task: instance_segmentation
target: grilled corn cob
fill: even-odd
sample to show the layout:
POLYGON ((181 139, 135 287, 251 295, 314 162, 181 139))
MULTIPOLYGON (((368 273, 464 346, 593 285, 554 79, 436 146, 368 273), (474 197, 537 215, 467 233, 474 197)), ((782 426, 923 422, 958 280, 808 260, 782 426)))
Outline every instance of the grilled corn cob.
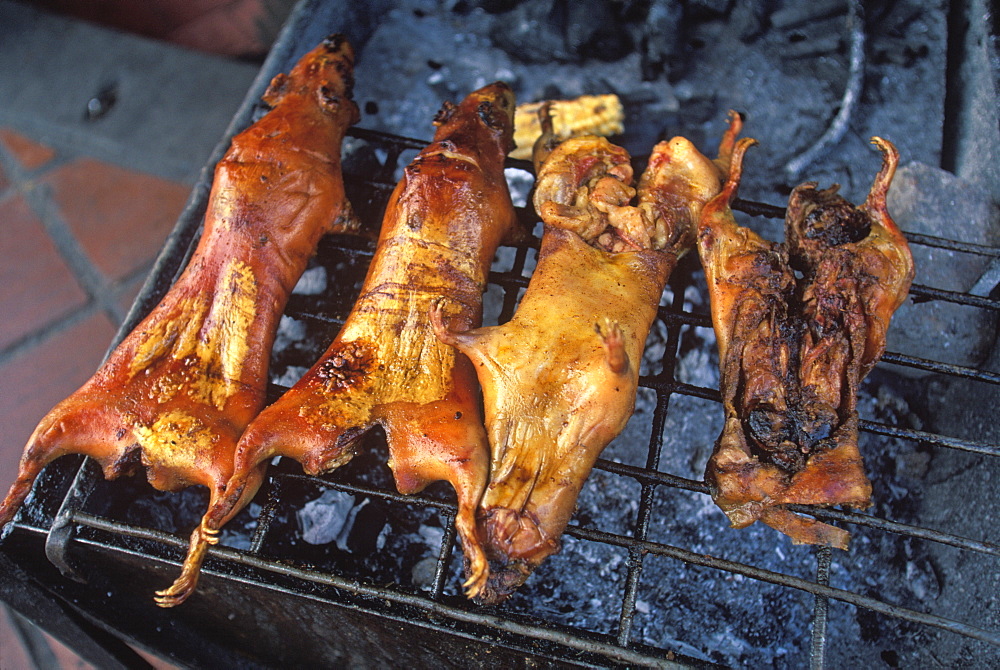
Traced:
MULTIPOLYGON (((609 136, 624 133, 624 112, 622 104, 617 95, 608 94, 604 95, 587 95, 571 100, 562 100, 552 101, 550 109, 553 121, 553 130, 556 136, 561 139, 583 135, 609 136)), ((515 115, 515 130, 514 137, 517 148, 509 155, 513 158, 530 160, 534 143, 542 133, 538 112, 545 102, 534 102, 517 105, 515 115)))

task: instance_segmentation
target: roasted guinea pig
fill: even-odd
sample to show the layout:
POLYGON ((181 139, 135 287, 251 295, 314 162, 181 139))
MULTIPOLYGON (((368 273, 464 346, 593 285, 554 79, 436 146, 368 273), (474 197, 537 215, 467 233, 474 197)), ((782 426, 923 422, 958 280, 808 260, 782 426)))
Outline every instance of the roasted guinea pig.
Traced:
POLYGON ((504 174, 504 162, 512 141, 514 98, 508 86, 498 82, 470 94, 459 106, 447 102, 437 116, 435 139, 407 166, 387 205, 378 244, 358 298, 341 331, 317 363, 289 390, 253 422, 238 445, 236 463, 228 494, 214 512, 226 516, 261 463, 278 454, 296 459, 310 475, 329 471, 351 460, 358 437, 377 423, 384 427, 397 488, 404 493, 415 493, 432 481, 445 480, 454 485, 458 500, 456 526, 465 554, 468 593, 476 595, 487 577, 488 565, 475 530, 475 511, 487 479, 488 450, 475 373, 468 359, 436 338, 430 323, 430 304, 441 300, 449 317, 468 329, 480 324, 488 270, 501 239, 515 230, 516 218, 504 174))
MULTIPOLYGON (((334 34, 300 60, 290 74, 275 76, 263 99, 273 109, 232 141, 231 148, 217 166, 201 238, 185 270, 156 308, 117 346, 94 376, 41 420, 27 444, 16 481, 0 507, 0 526, 11 520, 43 467, 62 454, 79 453, 97 459, 109 479, 142 466, 154 488, 173 491, 194 484, 208 486, 212 503, 220 499, 232 474, 236 441, 264 405, 269 358, 278 320, 288 297, 323 234, 354 227, 344 196, 339 156, 342 137, 360 115, 351 97, 354 52, 344 38, 334 34)), ((263 472, 255 468, 230 513, 201 524, 194 532, 181 577, 158 598, 165 607, 180 603, 192 592, 207 545, 215 542, 217 529, 255 493, 263 472)))
MULTIPOLYGON (((634 409, 640 360, 666 281, 678 259, 693 243, 700 207, 720 190, 723 172, 682 137, 658 144, 638 185, 638 205, 630 204, 635 196, 629 153, 598 136, 563 140, 538 167, 534 203, 545 225, 537 266, 513 319, 505 325, 468 330, 439 307, 433 314, 438 336, 472 358, 481 382, 491 449, 490 481, 480 507, 479 523, 491 564, 491 577, 479 598, 487 604, 501 601, 517 588, 546 557, 560 550, 559 539, 574 511, 578 494, 601 451, 624 427, 634 409)), ((726 162, 740 123, 735 114, 721 150, 726 162)))
POLYGON ((883 353, 886 331, 893 313, 904 301, 915 271, 907 242, 886 211, 886 195, 899 158, 893 145, 878 137, 872 140, 883 153, 883 163, 865 202, 858 208, 837 194, 838 186, 818 191, 814 182, 801 185, 792 192, 787 210, 785 244, 773 244, 736 223, 729 207, 740 182, 743 154, 753 140, 740 140, 734 153, 731 172, 723 191, 704 208, 698 232, 698 245, 710 294, 713 323, 718 342, 721 392, 725 414, 724 428, 708 464, 706 478, 714 498, 734 527, 745 527, 758 519, 791 537, 795 542, 847 548, 848 532, 792 512, 787 505, 842 505, 860 508, 870 506, 871 485, 865 475, 859 450, 856 397, 859 385, 883 353))

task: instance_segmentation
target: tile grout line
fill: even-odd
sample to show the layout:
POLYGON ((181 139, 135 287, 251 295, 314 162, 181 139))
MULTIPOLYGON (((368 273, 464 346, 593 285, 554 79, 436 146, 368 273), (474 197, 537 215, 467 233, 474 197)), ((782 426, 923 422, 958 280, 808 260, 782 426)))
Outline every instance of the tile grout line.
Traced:
MULTIPOLYGON (((6 620, 22 651, 34 668, 58 667, 59 663, 51 647, 38 628, 23 618, 4 603, 0 602, 0 606, 6 615, 6 620)), ((0 167, 10 183, 0 190, 0 202, 8 200, 16 196, 19 191, 20 180, 25 172, 19 162, 10 153, 4 143, 0 141, 0 167)), ((16 343, 0 352, 0 366, 21 350, 34 346, 39 331, 37 330, 22 338, 20 345, 16 343)))
POLYGON ((117 328, 125 316, 116 302, 112 283, 98 270, 82 247, 64 219, 53 197, 49 186, 39 183, 39 178, 56 167, 71 162, 72 158, 61 160, 55 159, 46 164, 45 168, 29 172, 12 156, 7 148, 0 144, 0 164, 5 168, 11 183, 10 190, 23 196, 28 205, 41 222, 46 233, 69 268, 79 286, 83 289, 89 300, 96 303, 117 328))
POLYGON ((121 323, 124 316, 113 297, 111 283, 96 267, 86 253, 62 216, 48 186, 35 183, 22 190, 26 201, 40 219, 51 239, 83 289, 100 307, 109 317, 115 326, 121 323))
POLYGON ((22 355, 56 335, 68 330, 81 323, 101 309, 95 301, 89 301, 82 306, 66 311, 55 317, 50 321, 36 328, 19 339, 0 349, 0 366, 22 355))

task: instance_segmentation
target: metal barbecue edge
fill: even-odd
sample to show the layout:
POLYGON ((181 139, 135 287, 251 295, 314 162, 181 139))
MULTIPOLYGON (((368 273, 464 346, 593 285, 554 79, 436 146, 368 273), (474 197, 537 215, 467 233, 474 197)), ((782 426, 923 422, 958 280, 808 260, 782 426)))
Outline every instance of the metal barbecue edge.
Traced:
MULTIPOLYGON (((814 667, 822 664, 826 602, 834 600, 1000 646, 1000 633, 899 606, 827 585, 820 565, 815 582, 647 540, 643 528, 632 537, 571 525, 566 534, 628 549, 632 559, 623 600, 617 640, 593 639, 575 629, 541 621, 528 623, 514 616, 470 611, 402 591, 368 585, 352 579, 267 560, 250 553, 224 547, 210 548, 209 558, 332 588, 339 592, 396 604, 447 619, 453 625, 433 624, 417 619, 404 620, 460 636, 476 635, 456 630, 455 625, 473 625, 535 639, 598 656, 614 663, 648 665, 704 663, 664 649, 674 660, 636 650, 630 631, 642 556, 658 555, 811 593, 816 599, 813 624, 814 667)), ((80 466, 46 537, 45 549, 48 559, 69 577, 79 580, 68 554, 73 543, 136 553, 106 536, 153 542, 174 549, 178 558, 162 557, 156 559, 179 565, 187 540, 160 531, 108 521, 83 510, 86 500, 101 476, 98 468, 80 466), (103 539, 79 536, 84 527, 101 533, 103 539)), ((209 190, 200 184, 161 254, 154 270, 115 340, 116 345, 163 296, 186 263, 197 241, 209 190)), ((995 556, 1000 554, 998 545, 852 512, 801 507, 796 509, 819 518, 866 526, 995 556)), ((860 423, 863 431, 992 456, 1000 456, 1000 446, 865 420, 860 423)), ((656 471, 656 463, 647 463, 646 469, 600 460, 597 468, 632 477, 643 486, 644 511, 655 486, 670 486, 708 494, 707 485, 656 471)), ((659 412, 664 398, 676 393, 719 402, 719 391, 675 381, 668 373, 641 377, 640 386, 657 392, 659 412)), ((883 358, 888 362, 998 384, 1000 375, 890 352, 883 358)), ((516 303, 517 289, 526 287, 528 279, 522 275, 526 248, 537 247, 537 240, 520 247, 512 270, 491 273, 490 280, 506 289, 508 318, 516 303)), ((1000 309, 1000 300, 917 287, 918 296, 995 310, 1000 309)), ((711 327, 707 316, 684 312, 677 305, 660 307, 660 317, 669 325, 711 327)), ((453 513, 453 506, 417 496, 406 496, 317 480, 327 486, 390 499, 436 505, 453 513)), ((351 135, 410 149, 421 141, 362 129, 351 129, 351 135)), ((283 587, 222 570, 208 561, 205 573, 274 590, 283 587)), ((744 200, 736 207, 751 214, 777 216, 784 209, 744 200)), ((963 252, 1000 257, 1000 249, 978 246, 963 252)), ((455 538, 451 523, 440 555, 449 554, 455 538)), ((250 122, 253 108, 231 127, 233 133, 250 122)), ((371 255, 370 244, 360 244, 353 247, 353 254, 371 255)), ((396 616, 369 604, 364 610, 379 616, 396 616)), ((950 247, 947 240, 926 240, 931 246, 950 247)), ((444 572, 439 563, 436 591, 440 592, 444 572)), ((273 398, 285 389, 271 384, 268 394, 273 398)), ((316 598, 302 590, 288 589, 299 596, 316 598)), ((228 144, 228 136, 216 152, 221 156, 228 144)), ((504 646, 537 653, 515 643, 504 646)), ((211 172, 206 167, 203 179, 211 183, 211 172)), ((677 343, 667 349, 674 355, 677 343)))
MULTIPOLYGON (((204 573, 269 589, 285 587, 243 576, 224 568, 239 565, 264 573, 279 574, 305 584, 318 584, 361 599, 354 605, 378 616, 390 616, 375 602, 389 602, 438 619, 405 618, 406 622, 456 635, 478 639, 460 626, 474 625, 595 655, 590 664, 599 665, 602 658, 616 663, 665 667, 706 666, 705 662, 677 654, 674 660, 630 642, 627 630, 615 640, 546 622, 530 622, 519 616, 470 611, 418 595, 263 559, 251 552, 217 546, 210 549, 204 573)), ((108 354, 163 297, 187 262, 196 243, 211 188, 215 165, 228 149, 232 136, 250 124, 261 107, 259 100, 273 75, 288 68, 305 36, 318 30, 308 25, 323 8, 320 0, 307 0, 298 4, 220 142, 216 145, 175 227, 168 237, 151 272, 110 347, 108 354)), ((635 602, 635 585, 643 556, 654 554, 801 590, 815 596, 811 659, 814 667, 822 666, 827 600, 836 600, 1000 646, 1000 633, 894 605, 828 586, 830 551, 819 549, 815 582, 639 538, 571 525, 566 531, 568 535, 627 548, 639 567, 630 567, 621 620, 623 628, 630 620, 635 602)), ((155 558, 176 567, 188 541, 161 531, 111 522, 82 510, 101 473, 82 458, 49 529, 25 522, 22 514, 14 525, 21 530, 45 535, 45 555, 64 574, 81 581, 71 565, 70 545, 100 546, 150 559, 124 545, 124 537, 168 549, 169 555, 155 558)), ((868 526, 992 555, 1000 555, 998 545, 837 509, 802 509, 820 518, 868 526)), ((1000 456, 1000 446, 864 421, 861 430, 993 456, 1000 456)), ((705 483, 601 459, 597 468, 632 477, 642 485, 644 500, 656 486, 671 486, 707 494, 705 483)), ((882 361, 1000 385, 1000 374, 887 352, 882 361)), ((1000 312, 996 287, 984 295, 970 295, 917 285, 913 291, 917 300, 942 300, 1000 312)), ((910 243, 1000 259, 1000 248, 907 233, 910 243)), ((642 384, 659 395, 679 393, 718 401, 718 392, 655 376, 642 379, 642 384)), ((353 127, 348 135, 373 142, 384 142, 402 149, 421 148, 425 142, 353 127)), ((454 512, 453 504, 313 479, 321 485, 442 507, 445 512, 454 512)), ((738 199, 733 208, 755 216, 784 217, 784 207, 738 199)), ((666 322, 711 327, 708 317, 661 308, 659 317, 666 322)), ((441 567, 454 544, 454 523, 449 523, 442 547, 434 591, 440 597, 443 574, 441 567)), ((523 288, 528 280, 511 272, 490 275, 495 283, 523 288)), ((302 589, 287 589, 298 597, 325 600, 302 589)), ((520 646, 527 654, 539 651, 520 646)), ((511 311, 515 299, 504 308, 511 311)))

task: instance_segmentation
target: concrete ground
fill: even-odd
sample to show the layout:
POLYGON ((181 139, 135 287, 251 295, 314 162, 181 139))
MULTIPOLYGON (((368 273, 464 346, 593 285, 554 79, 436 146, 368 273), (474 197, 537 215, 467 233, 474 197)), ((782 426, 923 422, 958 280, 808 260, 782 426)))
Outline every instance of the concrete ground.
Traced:
MULTIPOLYGON (((20 453, 36 422, 55 404, 84 382, 99 364, 215 144, 219 141, 257 72, 256 60, 223 56, 219 52, 260 55, 269 34, 233 31, 233 25, 250 26, 264 4, 288 5, 274 2, 143 2, 149 13, 175 11, 178 5, 200 6, 200 12, 174 12, 170 33, 147 37, 113 28, 117 16, 124 28, 153 35, 157 18, 139 13, 85 17, 105 26, 63 13, 71 3, 43 2, 32 5, 0 0, 0 207, 0 376, 5 382, 0 389, 0 487, 4 492, 14 478, 20 453), (216 35, 217 53, 209 53, 216 35)), ((72 651, 0 604, 0 665, 1 669, 92 667, 72 651)), ((272 14, 270 26, 281 23, 272 14)), ((151 658, 154 666, 169 667, 151 658)))

